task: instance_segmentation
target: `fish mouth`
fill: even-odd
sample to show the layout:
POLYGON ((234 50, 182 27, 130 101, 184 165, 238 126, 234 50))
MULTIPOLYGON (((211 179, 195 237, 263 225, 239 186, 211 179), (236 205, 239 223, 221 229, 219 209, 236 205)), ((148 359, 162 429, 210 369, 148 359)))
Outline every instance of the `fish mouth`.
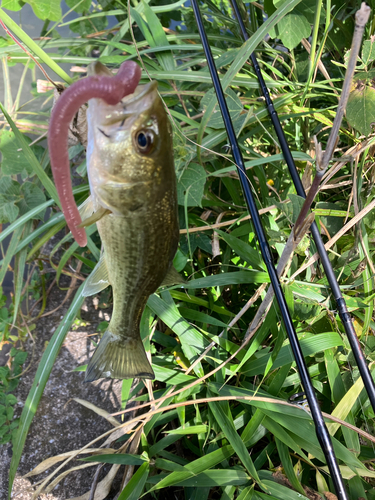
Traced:
POLYGON ((158 98, 157 87, 157 81, 152 81, 147 84, 139 86, 135 89, 134 93, 126 96, 122 99, 118 105, 112 107, 106 106, 109 112, 103 119, 102 124, 104 126, 109 126, 120 122, 124 123, 127 119, 135 116, 139 116, 144 113, 148 114, 153 108, 158 98))
POLYGON ((121 102, 126 105, 133 104, 134 102, 134 104, 140 100, 144 99, 146 97, 150 94, 157 90, 157 81, 150 81, 150 82, 144 85, 140 85, 135 89, 134 93, 128 95, 123 98, 121 102))

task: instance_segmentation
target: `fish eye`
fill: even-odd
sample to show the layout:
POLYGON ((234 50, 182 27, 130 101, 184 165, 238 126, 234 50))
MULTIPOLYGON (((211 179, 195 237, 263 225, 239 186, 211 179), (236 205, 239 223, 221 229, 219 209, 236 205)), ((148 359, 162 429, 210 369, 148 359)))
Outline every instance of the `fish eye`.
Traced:
POLYGON ((139 130, 135 135, 134 139, 135 145, 139 153, 146 154, 150 153, 152 150, 154 146, 154 141, 155 137, 153 131, 144 129, 146 130, 139 130))

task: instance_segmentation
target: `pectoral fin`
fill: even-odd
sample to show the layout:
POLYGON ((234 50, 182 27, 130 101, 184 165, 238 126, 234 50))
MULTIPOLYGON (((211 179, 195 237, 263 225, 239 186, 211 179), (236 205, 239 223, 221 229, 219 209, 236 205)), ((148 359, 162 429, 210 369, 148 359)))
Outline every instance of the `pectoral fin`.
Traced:
POLYGON ((175 285, 178 284, 183 284, 186 282, 176 270, 173 265, 172 265, 160 286, 162 287, 175 285))
POLYGON ((87 227, 97 222, 106 215, 110 214, 112 212, 104 207, 100 207, 98 210, 89 217, 83 220, 83 222, 76 227, 82 228, 87 227))
POLYGON ((88 218, 92 215, 94 211, 93 202, 91 196, 89 196, 78 208, 78 210, 80 214, 82 220, 84 220, 88 218))
POLYGON ((86 297, 91 296, 98 293, 110 285, 109 281, 107 265, 106 266, 105 255, 104 252, 96 266, 92 272, 86 280, 84 288, 82 294, 86 297))

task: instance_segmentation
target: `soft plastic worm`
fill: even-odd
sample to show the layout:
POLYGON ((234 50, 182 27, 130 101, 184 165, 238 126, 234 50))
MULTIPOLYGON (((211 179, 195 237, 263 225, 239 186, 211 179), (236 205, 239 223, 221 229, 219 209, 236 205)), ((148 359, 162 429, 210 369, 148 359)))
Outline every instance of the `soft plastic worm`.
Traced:
POLYGON ((64 91, 54 106, 51 116, 48 134, 48 144, 53 176, 64 215, 68 226, 78 244, 83 247, 87 244, 85 229, 76 227, 81 223, 81 218, 73 196, 72 189, 68 151, 68 134, 69 126, 78 108, 92 98, 100 98, 111 105, 117 104, 123 97, 134 92, 140 80, 141 71, 138 65, 132 61, 126 61, 121 66, 117 74, 113 77, 100 75, 90 76, 76 82, 64 91))

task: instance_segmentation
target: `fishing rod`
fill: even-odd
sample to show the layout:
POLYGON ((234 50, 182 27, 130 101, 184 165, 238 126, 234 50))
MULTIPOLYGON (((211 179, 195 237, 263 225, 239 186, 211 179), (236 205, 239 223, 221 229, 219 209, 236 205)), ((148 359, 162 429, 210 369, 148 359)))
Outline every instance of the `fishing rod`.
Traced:
MULTIPOLYGON (((375 412, 375 385, 359 342, 355 331, 352 319, 348 311, 345 299, 342 295, 340 288, 316 223, 314 221, 310 228, 315 244, 337 307, 338 313, 343 325, 361 376, 374 412, 375 412)), ((267 109, 276 133, 294 185, 299 196, 306 199, 306 194, 297 170, 282 127, 277 113, 275 109, 267 87, 261 72, 255 53, 253 52, 250 56, 263 95, 265 99, 267 109)), ((246 41, 249 37, 236 0, 231 0, 232 6, 237 20, 239 24, 242 35, 246 41)))
POLYGON ((246 173, 244 162, 238 143, 214 61, 202 20, 197 0, 190 0, 192 5, 204 51, 219 104, 236 166, 247 207, 250 214, 263 258, 267 268, 288 336, 302 384, 309 406, 314 423, 317 437, 325 457, 337 495, 339 500, 349 500, 347 495, 341 474, 333 448, 332 442, 322 415, 298 339, 277 274, 259 215, 246 173))

